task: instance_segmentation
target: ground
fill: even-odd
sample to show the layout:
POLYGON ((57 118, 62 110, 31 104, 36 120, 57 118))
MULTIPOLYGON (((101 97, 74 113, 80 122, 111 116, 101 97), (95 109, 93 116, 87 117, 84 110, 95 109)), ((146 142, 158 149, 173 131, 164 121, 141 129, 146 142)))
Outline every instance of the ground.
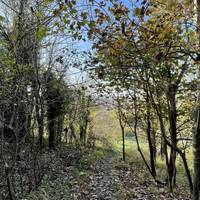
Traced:
POLYGON ((135 169, 131 167, 127 164, 122 163, 117 165, 114 164, 115 160, 114 154, 111 156, 107 157, 101 160, 97 165, 93 173, 90 177, 90 181, 78 186, 74 192, 73 199, 82 200, 163 200, 189 200, 190 198, 189 194, 179 194, 177 189, 174 195, 168 193, 166 189, 162 188, 158 188, 152 180, 148 177, 145 178, 143 175, 144 173, 144 169, 135 169))
POLYGON ((87 183, 82 184, 84 185, 79 185, 79 187, 74 191, 73 195, 73 199, 82 200, 97 200, 95 199, 102 200, 112 200, 116 199, 117 185, 114 178, 112 170, 112 162, 114 158, 111 156, 109 156, 101 160, 95 168, 94 172, 89 178, 90 181, 87 183))
POLYGON ((188 193, 181 188, 177 188, 174 195, 168 193, 167 188, 158 188, 148 174, 147 170, 143 167, 138 168, 137 165, 131 165, 123 162, 119 159, 119 155, 113 152, 104 152, 104 150, 95 150, 95 153, 87 153, 73 165, 68 163, 69 158, 60 155, 59 162, 53 162, 54 170, 50 172, 37 191, 33 192, 24 199, 29 200, 68 200, 187 200, 191 199, 188 193))

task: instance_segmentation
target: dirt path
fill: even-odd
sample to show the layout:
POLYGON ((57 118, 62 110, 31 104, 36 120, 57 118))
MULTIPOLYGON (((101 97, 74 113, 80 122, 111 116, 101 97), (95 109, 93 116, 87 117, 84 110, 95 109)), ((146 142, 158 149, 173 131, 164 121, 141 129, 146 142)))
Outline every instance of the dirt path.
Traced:
POLYGON ((118 169, 114 168, 112 162, 114 158, 113 154, 112 156, 107 157, 99 162, 93 172, 89 177, 88 181, 83 184, 77 186, 77 188, 73 192, 72 200, 77 200, 188 200, 191 198, 181 193, 177 193, 173 195, 168 193, 167 190, 163 191, 158 191, 154 185, 154 182, 146 176, 144 176, 144 171, 141 169, 124 168, 118 169))
POLYGON ((114 177, 112 173, 112 164, 113 156, 110 156, 106 158, 100 161, 100 162, 96 167, 94 171, 94 174, 89 177, 90 181, 89 182, 84 184, 84 185, 79 186, 78 191, 76 191, 76 194, 73 199, 76 200, 116 200, 115 194, 117 190, 117 189, 114 177))

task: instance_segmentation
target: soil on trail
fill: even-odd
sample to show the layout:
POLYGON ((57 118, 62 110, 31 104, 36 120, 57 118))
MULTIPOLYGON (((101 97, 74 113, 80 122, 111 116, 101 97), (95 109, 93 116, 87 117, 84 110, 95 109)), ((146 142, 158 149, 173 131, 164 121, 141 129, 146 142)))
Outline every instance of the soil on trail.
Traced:
POLYGON ((72 200, 187 200, 191 199, 188 193, 183 194, 183 189, 177 190, 174 195, 168 193, 167 189, 160 190, 156 187, 154 182, 148 176, 144 176, 145 169, 139 169, 131 167, 127 165, 123 165, 117 167, 113 165, 114 155, 107 157, 99 162, 95 168, 93 172, 89 177, 88 181, 77 186, 74 190, 72 196, 72 200))
POLYGON ((102 160, 101 160, 94 170, 94 174, 92 174, 89 178, 89 182, 84 184, 84 185, 79 186, 77 193, 74 193, 73 198, 75 200, 115 200, 117 199, 115 195, 117 191, 117 185, 115 182, 114 176, 112 170, 112 166, 113 156, 110 156, 106 158, 102 160))

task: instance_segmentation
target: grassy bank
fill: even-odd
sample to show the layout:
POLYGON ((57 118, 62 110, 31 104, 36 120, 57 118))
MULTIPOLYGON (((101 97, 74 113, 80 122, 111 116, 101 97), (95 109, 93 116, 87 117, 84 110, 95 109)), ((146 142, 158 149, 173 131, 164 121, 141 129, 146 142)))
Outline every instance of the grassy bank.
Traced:
MULTIPOLYGON (((136 142, 134 138, 135 137, 127 137, 125 141, 126 157, 126 164, 127 164, 131 166, 139 168, 137 169, 145 168, 144 163, 140 154, 138 150, 136 142)), ((188 188, 188 182, 184 167, 181 159, 180 156, 177 156, 177 160, 176 164, 177 170, 177 181, 182 187, 187 188, 188 188)), ((162 180, 162 181, 166 179, 167 175, 166 172, 166 168, 165 159, 158 154, 156 160, 156 167, 157 171, 158 179, 162 180)), ((118 156, 117 157, 119 163, 121 162, 122 152, 122 142, 120 141, 115 141, 117 142, 113 143, 113 148, 115 152, 116 152, 118 156)), ((140 147, 148 163, 149 163, 149 153, 148 144, 144 142, 140 142, 140 147)), ((193 160, 192 149, 188 149, 187 154, 186 153, 189 168, 192 174, 194 172, 192 171, 193 165, 193 160)), ((150 174, 149 174, 148 170, 144 170, 144 176, 148 176, 151 178, 150 174)))

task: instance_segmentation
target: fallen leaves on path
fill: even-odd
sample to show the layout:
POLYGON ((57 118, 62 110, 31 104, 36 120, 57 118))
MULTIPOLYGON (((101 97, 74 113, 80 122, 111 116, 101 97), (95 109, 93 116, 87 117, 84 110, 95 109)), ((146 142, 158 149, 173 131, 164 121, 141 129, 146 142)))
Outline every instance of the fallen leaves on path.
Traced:
POLYGON ((73 191, 72 196, 73 200, 189 200, 190 198, 189 194, 182 191, 177 190, 173 195, 167 192, 167 189, 163 188, 157 188, 153 180, 150 179, 149 176, 145 176, 145 169, 139 169, 125 165, 119 168, 114 166, 112 162, 114 158, 112 157, 107 157, 98 164, 94 170, 93 174, 89 176, 89 181, 77 186, 73 191))

